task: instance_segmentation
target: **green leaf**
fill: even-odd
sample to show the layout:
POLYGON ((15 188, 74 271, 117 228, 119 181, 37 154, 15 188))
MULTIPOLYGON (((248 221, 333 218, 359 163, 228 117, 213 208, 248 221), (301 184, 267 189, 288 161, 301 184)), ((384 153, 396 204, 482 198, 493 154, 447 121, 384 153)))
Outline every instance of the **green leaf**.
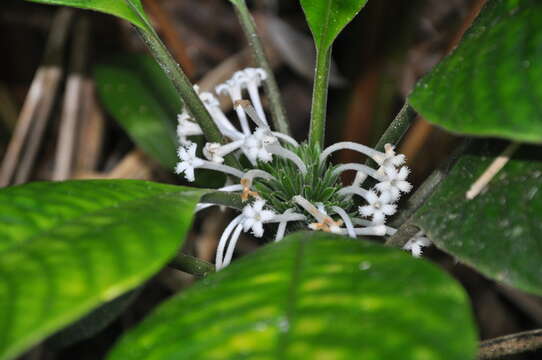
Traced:
POLYGON ((234 263, 224 270, 209 276, 187 291, 164 303, 138 327, 122 339, 109 356, 109 360, 214 359, 358 359, 371 360, 394 359, 439 359, 456 360, 474 359, 476 352, 476 335, 467 298, 461 287, 447 275, 428 262, 413 258, 401 251, 362 241, 321 233, 297 233, 279 243, 268 246, 234 263))
POLYGON ((26 349, 99 306, 138 286, 165 265, 177 252, 191 223, 193 210, 203 191, 188 188, 134 180, 97 180, 93 181, 72 181, 56 183, 35 183, 0 190, 0 305, 0 359, 12 359, 26 349))
POLYGON ((124 19, 145 30, 149 28, 146 21, 143 17, 142 19, 143 9, 140 0, 26 0, 28 1, 52 5, 61 5, 97 11, 113 15, 124 19), (140 11, 135 11, 128 5, 128 1, 132 3, 135 8, 140 11))
POLYGON ((94 74, 100 99, 108 111, 121 125, 139 147, 147 154, 157 160, 166 168, 173 169, 176 162, 176 144, 174 124, 176 117, 173 109, 177 107, 176 112, 180 111, 180 102, 177 97, 171 95, 172 85, 167 83, 167 79, 149 59, 138 57, 129 60, 125 57, 120 57, 109 63, 96 66, 94 74))
POLYGON ((410 104, 427 120, 448 130, 457 133, 508 138, 524 142, 542 143, 542 55, 542 2, 538 0, 491 0, 486 6, 477 20, 453 54, 445 59, 428 75, 419 82, 409 99, 410 104))
POLYGON ((414 215, 413 223, 421 227, 436 245, 489 277, 527 291, 542 295, 542 245, 540 238, 542 227, 540 216, 542 209, 542 149, 534 146, 525 146, 519 149, 513 157, 489 184, 486 190, 470 201, 464 195, 490 164, 503 150, 502 142, 477 141, 460 158, 447 177, 439 186, 422 208, 414 215))
POLYGON ((316 47, 319 51, 326 51, 331 45, 338 35, 344 28, 359 12, 366 4, 368 0, 300 0, 304 12, 315 41, 316 47))
POLYGON ((93 310, 88 314, 74 323, 63 329, 46 340, 46 344, 47 348, 55 349, 62 349, 78 342, 89 338, 95 335, 107 327, 123 313, 135 300, 140 293, 141 287, 124 294, 104 304, 93 310))

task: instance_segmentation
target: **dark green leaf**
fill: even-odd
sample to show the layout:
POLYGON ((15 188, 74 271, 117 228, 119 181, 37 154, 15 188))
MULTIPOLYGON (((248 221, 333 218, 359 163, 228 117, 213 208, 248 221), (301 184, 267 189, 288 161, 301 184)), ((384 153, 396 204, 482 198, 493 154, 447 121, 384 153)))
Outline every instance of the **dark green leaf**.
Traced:
POLYGON ((409 100, 412 105, 424 118, 453 132, 483 136, 494 136, 508 138, 525 142, 542 142, 542 26, 542 2, 538 0, 491 0, 484 8, 479 18, 467 33, 459 46, 452 55, 443 60, 433 71, 419 82, 409 100))
POLYGON ((367 2, 367 0, 300 0, 306 18, 314 38, 317 49, 324 52, 329 48, 337 36, 350 21, 354 18, 367 2))
POLYGON ((87 339, 95 335, 107 327, 115 320, 130 306, 140 293, 141 288, 129 292, 100 306, 73 324, 55 334, 46 341, 47 347, 54 349, 61 349, 83 340, 87 339))
POLYGON ((32 345, 84 315, 94 308, 141 284, 168 262, 178 250, 191 223, 194 206, 203 192, 193 189, 141 181, 125 180, 98 180, 94 181, 71 181, 60 183, 37 183, 0 190, 0 305, 0 359, 11 359, 32 345))
POLYGON ((125 337, 109 356, 109 360, 216 359, 358 359, 371 360, 394 359, 438 359, 457 360, 474 359, 476 351, 476 335, 467 299, 461 287, 447 275, 428 262, 413 258, 401 251, 362 241, 320 233, 297 233, 277 244, 271 245, 234 263, 226 269, 211 275, 190 289, 162 305, 137 328, 125 337))
MULTIPOLYGON (((135 59, 128 61, 125 57, 108 64, 103 64, 95 67, 95 77, 100 98, 105 107, 122 126, 138 146, 146 153, 157 160, 166 167, 172 170, 176 162, 176 144, 174 123, 175 116, 172 110, 179 102, 173 104, 172 101, 166 101, 171 105, 167 109, 161 101, 170 100, 164 95, 169 93, 168 88, 161 80, 163 76, 156 68, 154 74, 149 71, 152 67, 148 64, 148 60, 139 60, 135 59), (147 70, 142 71, 144 66, 147 70)), ((177 112, 181 111, 179 106, 177 112)))
POLYGON ((542 231, 542 223, 539 218, 542 213, 542 192, 539 191, 542 184, 542 148, 530 146, 522 147, 489 184, 486 190, 472 200, 466 200, 465 195, 471 185, 487 168, 503 149, 502 143, 479 141, 474 143, 458 161, 447 178, 442 182, 430 198, 414 216, 414 223, 421 227, 436 245, 455 256, 461 261, 471 265, 487 276, 528 291, 542 295, 542 243, 540 235, 542 231))
POLYGON ((124 19, 143 29, 147 29, 147 25, 144 19, 141 18, 141 14, 144 12, 140 0, 129 0, 140 12, 134 11, 128 4, 126 0, 26 0, 33 2, 54 5, 62 5, 98 11, 113 15, 124 19))

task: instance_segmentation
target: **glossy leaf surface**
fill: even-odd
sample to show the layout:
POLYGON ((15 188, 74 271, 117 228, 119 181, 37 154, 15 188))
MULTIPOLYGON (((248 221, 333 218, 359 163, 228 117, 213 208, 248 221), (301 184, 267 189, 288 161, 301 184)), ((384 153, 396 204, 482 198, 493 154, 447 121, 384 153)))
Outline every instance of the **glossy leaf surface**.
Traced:
POLYGON ((96 66, 94 74, 101 101, 109 112, 125 130, 131 138, 145 153, 158 161, 166 168, 173 169, 176 162, 176 150, 177 144, 175 126, 176 116, 173 110, 176 106, 179 113, 181 105, 177 97, 171 96, 172 87, 158 67, 149 57, 135 57, 131 59, 120 57, 107 64, 103 64, 96 66))
POLYGON ((436 245, 490 277, 521 289, 542 295, 542 241, 540 235, 542 231, 541 215, 542 209, 542 149, 534 146, 525 146, 519 149, 511 160, 489 184, 486 190, 472 200, 466 200, 465 193, 503 149, 503 143, 480 141, 473 144, 458 161, 450 173, 425 204, 415 215, 414 223, 420 226, 436 245))
POLYGON ((124 19, 143 29, 148 28, 145 22, 141 17, 141 13, 144 11, 140 0, 129 0, 140 12, 134 11, 128 4, 127 0, 26 0, 28 1, 52 5, 62 5, 102 12, 116 16, 124 19))
POLYGON ((300 0, 306 18, 314 38, 317 50, 326 51, 331 45, 338 35, 343 29, 359 12, 367 2, 367 0, 300 0))
POLYGON ((393 359, 437 359, 456 360, 474 359, 476 350, 476 336, 467 299, 461 287, 447 275, 428 262, 410 257, 407 253, 367 242, 321 233, 302 233, 290 236, 277 244, 269 245, 201 281, 192 288, 163 304, 136 329, 124 337, 109 356, 109 360, 222 359, 356 359, 372 360, 393 359))
POLYGON ((36 183, 4 189, 0 193, 0 359, 11 359, 32 345, 84 315, 94 308, 141 284, 168 262, 177 252, 192 221, 194 207, 203 192, 193 189, 141 181, 123 180, 98 180, 94 181, 72 181, 57 183, 36 183))
POLYGON ((538 0, 493 0, 488 2, 478 19, 467 33, 458 48, 417 84, 409 99, 410 103, 425 119, 448 130, 456 133, 509 138, 525 142, 542 143, 542 45, 542 2, 538 0))

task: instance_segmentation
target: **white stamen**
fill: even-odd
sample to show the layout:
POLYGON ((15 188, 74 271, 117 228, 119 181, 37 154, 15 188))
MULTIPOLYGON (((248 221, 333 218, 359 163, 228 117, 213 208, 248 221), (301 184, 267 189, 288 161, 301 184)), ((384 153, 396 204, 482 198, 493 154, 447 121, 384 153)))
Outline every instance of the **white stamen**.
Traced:
POLYGON ((291 160, 299 169, 304 176, 307 172, 307 169, 305 164, 303 162, 300 157, 295 154, 295 153, 280 146, 276 145, 271 145, 266 147, 266 150, 275 155, 291 160))
MULTIPOLYGON (((360 225, 368 227, 370 227, 378 225, 371 221, 364 219, 356 218, 352 218, 352 223, 355 225, 360 225)), ((385 226, 386 230, 386 235, 390 236, 394 235, 397 231, 398 230, 394 228, 389 226, 385 226)))
POLYGON ((261 84, 261 81, 266 79, 267 75, 263 69, 246 68, 244 72, 245 74, 244 80, 245 80, 244 84, 249 94, 251 101, 255 108, 257 113, 263 122, 267 125, 267 121, 261 102, 258 89, 261 84))
POLYGON ((286 142, 294 146, 294 147, 298 147, 299 145, 299 144, 296 140, 289 136, 285 134, 283 134, 279 132, 271 132, 271 134, 275 137, 285 141, 286 142))
POLYGON ((358 187, 350 186, 348 186, 341 189, 337 192, 337 194, 342 195, 348 195, 352 194, 353 195, 357 195, 367 200, 367 193, 368 191, 362 188, 358 187))
POLYGON ((361 153, 372 158, 379 156, 384 156, 384 154, 364 145, 352 142, 340 142, 332 145, 327 148, 321 153, 320 158, 320 162, 324 162, 327 158, 330 155, 334 152, 345 149, 356 151, 361 153))
POLYGON ((344 209, 341 208, 337 206, 332 206, 333 211, 334 211, 340 216, 344 223, 346 227, 348 235, 353 238, 357 237, 356 236, 355 232, 354 227, 350 218, 344 209))
POLYGON ((234 229, 241 221, 243 216, 239 215, 233 219, 227 226, 222 234, 218 245, 215 262, 215 266, 217 270, 223 269, 223 264, 222 264, 225 245, 234 229))
MULTIPOLYGON (((226 254, 221 265, 221 269, 229 265, 233 256, 234 250, 237 242, 243 229, 243 228, 242 224, 239 224, 235 229, 231 238, 228 244, 226 254)), ((217 270, 219 270, 218 267, 217 270)))
POLYGON ((223 145, 219 143, 206 143, 204 147, 203 152, 204 156, 209 160, 216 163, 224 163, 224 157, 234 151, 240 148, 243 144, 245 140, 238 140, 233 142, 223 145))
POLYGON ((299 195, 297 195, 292 198, 292 200, 304 209, 320 223, 322 223, 329 217, 320 211, 311 203, 303 197, 299 195))
POLYGON ((217 171, 230 175, 240 178, 242 178, 244 174, 243 172, 235 168, 226 165, 215 163, 209 161, 201 160, 203 164, 197 167, 199 168, 217 171))
POLYGON ((241 84, 233 78, 224 83, 217 86, 215 90, 217 94, 228 94, 233 104, 241 125, 244 134, 246 135, 250 134, 250 130, 247 118, 245 113, 242 107, 234 105, 239 101, 242 100, 241 90, 242 92, 241 84))
POLYGON ((337 175, 345 171, 353 170, 357 170, 356 178, 360 174, 365 174, 379 181, 384 181, 386 178, 381 174, 380 174, 375 170, 365 165, 353 163, 349 163, 340 165, 332 172, 337 175))

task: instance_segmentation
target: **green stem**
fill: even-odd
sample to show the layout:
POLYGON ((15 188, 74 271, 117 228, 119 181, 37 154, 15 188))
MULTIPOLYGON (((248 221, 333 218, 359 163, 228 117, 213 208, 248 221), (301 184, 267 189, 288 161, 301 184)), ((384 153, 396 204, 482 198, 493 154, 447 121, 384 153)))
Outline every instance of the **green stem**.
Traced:
MULTIPOLYGON (((142 21, 146 24, 146 28, 142 28, 138 26, 134 26, 140 35, 155 59, 172 83, 178 94, 200 126, 207 141, 211 142, 224 143, 222 135, 205 106, 194 89, 192 84, 179 65, 172 56, 150 23, 146 15, 130 0, 125 0, 134 12, 138 14, 142 21)), ((226 164, 237 167, 238 163, 232 155, 228 155, 225 159, 226 164)))
POLYGON ((252 50, 253 57, 258 67, 264 69, 267 74, 267 80, 263 83, 270 105, 274 128, 278 131, 285 134, 289 134, 289 126, 286 117, 286 112, 283 105, 279 89, 275 78, 266 56, 261 42, 257 34, 255 23, 247 7, 245 0, 232 0, 239 20, 248 42, 252 50))
POLYGON ((374 148, 379 151, 384 151, 384 145, 388 143, 393 145, 397 145, 411 125, 416 118, 417 114, 413 108, 406 102, 405 103, 395 118, 390 124, 374 148))
POLYGON ((331 46, 325 50, 318 49, 317 51, 315 75, 314 81, 312 102, 311 115, 311 120, 309 136, 309 141, 311 145, 317 145, 321 148, 323 147, 325 132, 325 126, 327 103, 329 76, 329 72, 331 60, 331 46))
POLYGON ((240 210, 244 207, 243 203, 239 194, 222 191, 212 191, 203 195, 200 200, 200 203, 210 203, 218 205, 221 205, 240 210))
POLYGON ((206 261, 181 253, 179 253, 169 264, 169 266, 178 270, 194 275, 194 276, 202 278, 215 271, 214 265, 206 261))

